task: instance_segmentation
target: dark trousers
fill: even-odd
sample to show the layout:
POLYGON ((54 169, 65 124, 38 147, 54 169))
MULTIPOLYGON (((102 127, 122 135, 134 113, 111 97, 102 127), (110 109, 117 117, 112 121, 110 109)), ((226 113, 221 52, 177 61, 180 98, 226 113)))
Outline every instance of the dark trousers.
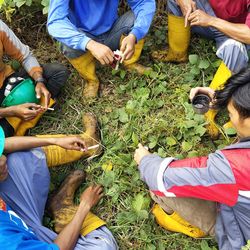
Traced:
MULTIPOLYGON (((52 98, 56 98, 59 95, 69 76, 69 72, 65 66, 61 64, 55 63, 48 63, 50 64, 46 64, 42 65, 43 71, 43 76, 46 80, 45 84, 47 88, 51 94, 52 98)), ((0 119, 0 125, 3 129, 5 133, 5 136, 8 137, 13 136, 15 132, 14 129, 8 122, 5 118, 1 118, 3 119, 0 119)), ((26 78, 30 77, 26 71, 22 68, 17 72, 14 73, 10 76, 19 76, 25 78, 26 78)), ((6 80, 3 84, 2 88, 0 90, 0 102, 1 104, 3 100, 5 96, 4 97, 4 92, 6 85, 6 80)))

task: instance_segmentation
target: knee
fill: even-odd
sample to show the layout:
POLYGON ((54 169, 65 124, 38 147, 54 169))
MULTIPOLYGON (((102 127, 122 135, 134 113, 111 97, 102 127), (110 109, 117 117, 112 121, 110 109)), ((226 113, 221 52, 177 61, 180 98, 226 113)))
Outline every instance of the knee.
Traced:
POLYGON ((182 16, 182 13, 180 8, 177 4, 175 0, 168 0, 167 3, 167 8, 169 13, 176 16, 182 16))
POLYGON ((87 235, 85 237, 86 243, 88 247, 86 247, 90 250, 92 245, 93 248, 95 250, 114 250, 118 249, 118 246, 112 234, 106 226, 103 226, 93 231, 87 235))
POLYGON ((229 69, 234 73, 236 73, 247 66, 248 62, 248 55, 247 50, 245 44, 242 43, 233 39, 227 39, 218 49, 216 53, 217 56, 222 59, 229 69))
POLYGON ((131 11, 129 11, 125 13, 124 16, 124 20, 123 24, 124 26, 132 28, 134 24, 135 20, 135 16, 133 12, 131 11))
POLYGON ((64 86, 70 74, 70 73, 66 66, 63 65, 59 63, 51 63, 49 64, 44 65, 45 77, 47 76, 47 78, 50 78, 46 80, 52 80, 56 82, 56 84, 58 84, 62 86, 64 86))
POLYGON ((69 47, 62 43, 60 43, 60 50, 65 57, 69 59, 73 59, 79 57, 85 53, 84 51, 80 50, 73 49, 69 47))

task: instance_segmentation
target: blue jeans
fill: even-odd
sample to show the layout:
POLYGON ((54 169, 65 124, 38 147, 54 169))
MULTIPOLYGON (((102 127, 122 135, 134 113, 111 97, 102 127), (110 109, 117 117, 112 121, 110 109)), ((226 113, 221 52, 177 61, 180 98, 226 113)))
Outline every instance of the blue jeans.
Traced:
MULTIPOLYGON (((134 14, 132 11, 128 11, 117 19, 110 30, 98 36, 95 36, 89 33, 81 31, 84 33, 90 38, 97 42, 101 43, 107 46, 113 51, 120 48, 119 47, 120 43, 120 39, 123 34, 126 35, 130 32, 134 24, 135 18, 134 14)), ((71 59, 76 58, 84 54, 85 52, 86 51, 79 50, 75 50, 61 43, 60 47, 61 51, 67 58, 71 59)))
MULTIPOLYGON (((242 43, 231 38, 227 36, 213 27, 207 27, 195 26, 191 28, 192 33, 198 34, 206 38, 215 40, 217 49, 216 55, 221 59, 222 59, 227 66, 232 72, 236 73, 247 66, 248 62, 248 55, 247 50, 250 49, 250 46, 242 43)), ((216 16, 211 6, 210 5, 208 0, 201 0, 195 1, 198 9, 202 10, 211 16, 216 16)), ((183 15, 180 9, 175 0, 168 0, 168 12, 176 16, 181 16, 183 15)))

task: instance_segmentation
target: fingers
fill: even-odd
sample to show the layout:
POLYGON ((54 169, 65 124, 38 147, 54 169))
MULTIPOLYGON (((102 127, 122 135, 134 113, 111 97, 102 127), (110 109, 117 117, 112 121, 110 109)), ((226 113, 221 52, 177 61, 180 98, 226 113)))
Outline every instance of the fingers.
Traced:
POLYGON ((41 107, 42 106, 35 103, 23 103, 25 104, 21 104, 24 108, 35 109, 40 109, 41 107))
POLYGON ((196 96, 199 91, 199 87, 195 87, 197 88, 192 88, 190 92, 189 99, 192 101, 195 96, 195 94, 196 96))
POLYGON ((123 53, 124 53, 126 46, 125 40, 126 41, 124 38, 123 40, 120 47, 120 51, 123 53))
POLYGON ((96 195, 95 199, 96 197, 96 201, 94 203, 96 204, 104 195, 103 191, 103 187, 99 184, 96 185, 95 183, 94 185, 92 185, 88 188, 90 188, 90 190, 95 197, 96 195))
POLYGON ((100 54, 97 57, 97 58, 100 62, 102 65, 111 64, 113 62, 114 58, 114 54, 113 52, 109 47, 102 45, 100 54))
POLYGON ((36 90, 36 98, 39 99, 41 98, 42 93, 42 89, 37 87, 36 86, 35 92, 36 90))
POLYGON ((51 95, 49 91, 44 91, 44 94, 43 92, 45 99, 45 107, 47 110, 50 101, 51 95))
POLYGON ((187 11, 185 17, 185 27, 189 26, 188 25, 188 19, 192 11, 192 10, 191 6, 190 6, 187 11))
POLYGON ((196 95, 200 93, 208 95, 212 100, 214 97, 215 91, 212 89, 208 87, 197 87, 192 89, 191 89, 189 97, 191 101, 192 101, 192 100, 196 95))
POLYGON ((43 112, 43 107, 42 109, 41 105, 38 105, 34 103, 27 103, 22 106, 26 109, 23 110, 23 120, 27 121, 30 120, 34 119, 39 113, 43 112))
POLYGON ((97 185, 93 185, 92 188, 93 186, 93 191, 98 194, 101 194, 103 191, 103 187, 99 184, 97 185))
POLYGON ((37 114, 43 112, 44 110, 44 108, 40 105, 33 103, 29 103, 24 107, 26 108, 25 112, 28 114, 35 114, 35 111, 37 114), (31 112, 32 111, 34 112, 31 112))
POLYGON ((192 1, 191 5, 193 13, 197 8, 196 7, 196 2, 192 1))
POLYGON ((101 59, 100 57, 100 60, 99 60, 102 65, 112 64, 111 63, 113 62, 114 58, 112 54, 106 54, 108 55, 104 55, 101 59))
POLYGON ((87 151, 87 147, 85 141, 80 137, 75 137, 74 140, 74 145, 72 146, 73 148, 71 149, 76 150, 80 151, 85 152, 87 151))
POLYGON ((130 59, 133 55, 134 53, 134 48, 130 48, 132 49, 128 49, 127 52, 124 53, 123 60, 125 59, 126 60, 130 59))

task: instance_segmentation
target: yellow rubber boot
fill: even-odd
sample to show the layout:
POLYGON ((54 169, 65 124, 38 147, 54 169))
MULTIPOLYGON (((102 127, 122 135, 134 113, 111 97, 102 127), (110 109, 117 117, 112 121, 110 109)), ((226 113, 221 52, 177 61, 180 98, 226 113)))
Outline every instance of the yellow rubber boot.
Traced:
MULTIPOLYGON (((60 233, 65 226, 72 220, 78 208, 77 206, 73 205, 65 207, 64 207, 57 211, 53 213, 53 215, 55 223, 55 232, 60 233)), ((91 212, 89 212, 86 217, 82 225, 82 227, 80 233, 84 236, 98 228, 106 224, 102 219, 95 215, 91 212)))
MULTIPOLYGON (((52 214, 54 218, 55 224, 55 232, 60 233, 65 226, 71 221, 75 214, 79 206, 74 205, 73 198, 74 200, 74 194, 76 190, 79 186, 85 179, 85 173, 80 170, 76 170, 70 174, 64 181, 60 187, 57 193, 49 200, 48 209, 52 214)), ((96 229, 106 224, 105 222, 95 215, 93 213, 89 212, 83 222, 81 231, 80 233, 84 236, 96 229)))
POLYGON ((190 26, 185 27, 185 21, 184 17, 181 17, 170 14, 168 14, 168 40, 169 48, 168 50, 160 51, 156 51, 152 53, 152 57, 155 59, 167 62, 179 62, 177 63, 186 62, 188 59, 188 49, 190 42, 190 38, 191 34, 190 30, 190 26))
POLYGON ((206 235, 205 233, 198 228, 192 225, 181 217, 175 212, 169 216, 166 212, 165 214, 164 210, 157 204, 153 206, 152 212, 155 216, 157 223, 162 227, 168 230, 169 231, 182 233, 191 237, 196 238, 202 237, 206 235))
POLYGON ((18 129, 18 128, 22 121, 20 118, 16 117, 6 117, 6 119, 10 125, 11 125, 14 130, 14 135, 18 129))
MULTIPOLYGON (((76 161, 82 158, 92 158, 96 157, 101 154, 102 150, 101 145, 97 148, 89 150, 85 152, 73 150, 68 150, 55 145, 52 145, 43 147, 45 153, 47 161, 47 165, 50 167, 58 166, 76 161)), ((85 133, 78 135, 77 136, 81 136, 85 142, 87 147, 101 143, 100 142, 99 136, 99 132, 97 129, 97 123, 96 119, 92 114, 88 113, 83 116, 83 124, 85 128, 85 133)), ((65 137, 65 135, 60 134, 62 135, 37 135, 37 137, 65 137)), ((76 136, 77 135, 70 135, 72 136, 76 136)))
MULTIPOLYGON (((15 132, 16 137, 17 136, 21 136, 25 135, 26 131, 31 128, 35 127, 39 120, 42 116, 44 113, 45 112, 38 114, 35 118, 29 121, 22 121, 19 126, 15 132)), ((55 100, 51 98, 48 107, 52 107, 55 103, 55 100)), ((45 102, 43 95, 41 98, 41 105, 44 106, 45 102)))
MULTIPOLYGON (((21 136, 25 135, 26 131, 31 128, 35 127, 35 126, 41 117, 44 113, 40 113, 42 114, 39 114, 33 119, 29 121, 22 121, 20 118, 16 117, 7 117, 6 119, 11 126, 13 127, 14 131, 14 135, 17 136, 21 136)), ((55 102, 53 99, 50 99, 49 107, 53 106, 55 102)), ((41 105, 44 105, 44 98, 42 95, 41 100, 41 105)))
MULTIPOLYGON (((218 90, 218 89, 222 88, 226 81, 230 78, 232 74, 230 70, 227 67, 224 62, 221 62, 221 63, 211 83, 209 87, 214 90, 218 90)), ((217 111, 215 110, 209 110, 205 115, 206 120, 208 121, 208 125, 207 128, 208 132, 213 139, 215 139, 217 138, 219 134, 219 130, 218 127, 215 122, 215 118, 217 114, 217 111)))
MULTIPOLYGON (((144 39, 140 39, 135 45, 135 50, 133 55, 129 60, 125 60, 123 63, 126 68, 131 71, 135 70, 138 74, 143 75, 146 71, 150 71, 153 70, 149 67, 146 67, 136 62, 139 60, 144 44, 144 39)), ((122 41, 125 36, 122 36, 121 38, 121 42, 122 41)))
POLYGON ((99 80, 96 74, 96 69, 94 56, 88 51, 83 55, 77 58, 72 59, 68 59, 69 61, 78 72, 85 81, 85 86, 83 92, 83 96, 87 98, 92 98, 97 97, 98 93, 99 85, 99 80))

